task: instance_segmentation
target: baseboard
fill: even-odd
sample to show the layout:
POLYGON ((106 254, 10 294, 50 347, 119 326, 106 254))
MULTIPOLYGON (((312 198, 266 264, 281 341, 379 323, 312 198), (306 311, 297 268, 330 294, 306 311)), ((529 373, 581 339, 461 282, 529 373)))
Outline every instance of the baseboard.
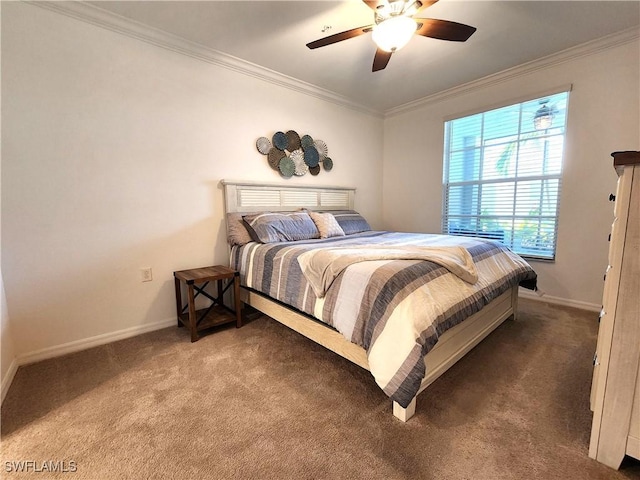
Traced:
POLYGON ((1 386, 1 390, 0 403, 3 402, 8 391, 14 378, 18 368, 18 364, 17 359, 14 358, 11 363, 7 371, 2 380, 1 386))
MULTIPOLYGON (((18 367, 24 365, 84 350, 135 336, 175 325, 176 319, 172 318, 95 336, 22 354, 13 360, 2 382, 1 389, 1 401, 3 401, 17 371, 18 367)), ((599 312, 602 306, 594 304, 551 296, 545 294, 541 295, 527 290, 519 289, 519 296, 528 299, 577 308, 585 310, 599 312)))
POLYGON ((524 298, 547 303, 571 307, 589 311, 600 312, 602 308, 602 304, 594 304, 586 302, 568 299, 548 295, 544 293, 540 294, 532 291, 520 288, 519 291, 518 296, 524 298))
POLYGON ((49 347, 39 350, 19 355, 16 360, 17 365, 20 366, 84 350, 139 335, 145 333, 176 325, 176 319, 172 318, 152 323, 145 324, 113 332, 103 334, 55 346, 49 347))

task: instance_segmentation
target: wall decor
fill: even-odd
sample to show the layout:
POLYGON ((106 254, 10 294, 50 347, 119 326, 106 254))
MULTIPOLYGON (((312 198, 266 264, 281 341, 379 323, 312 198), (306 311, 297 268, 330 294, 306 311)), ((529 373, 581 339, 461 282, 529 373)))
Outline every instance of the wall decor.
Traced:
POLYGON ((286 157, 286 153, 283 151, 275 147, 271 147, 268 153, 268 162, 272 169, 277 170, 279 169, 279 163, 282 158, 286 157))
POLYGON ((280 172, 283 177, 288 178, 292 176, 295 172, 295 164, 293 160, 289 157, 285 157, 280 160, 279 167, 280 172))
POLYGON ((272 148, 272 144, 270 140, 265 137, 262 137, 258 139, 257 144, 257 148, 259 152, 265 155, 267 155, 271 149, 272 148))
POLYGON ((287 178, 294 176, 302 176, 308 173, 315 176, 319 174, 322 168, 327 172, 333 169, 333 160, 328 157, 328 148, 325 142, 319 139, 315 139, 307 134, 300 136, 294 129, 286 132, 278 131, 273 134, 271 138, 263 137, 258 138, 256 142, 257 150, 262 154, 267 156, 268 163, 273 170, 278 171, 282 177, 287 178))
POLYGON ((290 130, 285 134, 287 138, 288 144, 288 150, 293 151, 301 148, 301 140, 297 132, 290 130))

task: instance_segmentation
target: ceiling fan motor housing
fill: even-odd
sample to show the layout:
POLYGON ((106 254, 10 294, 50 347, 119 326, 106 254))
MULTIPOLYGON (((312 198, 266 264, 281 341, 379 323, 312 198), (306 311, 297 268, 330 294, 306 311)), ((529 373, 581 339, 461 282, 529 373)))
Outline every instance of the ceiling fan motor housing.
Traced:
POLYGON ((381 2, 374 11, 375 23, 378 24, 390 18, 403 15, 406 16, 411 16, 416 13, 424 5, 418 0, 391 0, 388 2, 381 2))

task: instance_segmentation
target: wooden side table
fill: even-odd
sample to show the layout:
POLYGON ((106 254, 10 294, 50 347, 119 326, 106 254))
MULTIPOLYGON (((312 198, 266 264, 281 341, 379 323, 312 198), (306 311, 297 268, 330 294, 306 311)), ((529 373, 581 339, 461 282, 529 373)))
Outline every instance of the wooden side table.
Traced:
POLYGON ((237 329, 242 326, 239 285, 239 272, 225 266, 212 266, 179 271, 174 272, 177 315, 178 327, 183 325, 190 329, 192 343, 199 339, 198 331, 235 321, 237 329), (212 301, 211 305, 207 308, 196 310, 195 305, 195 299, 198 295, 202 295, 212 301), (229 289, 233 284, 234 310, 223 304, 223 295, 229 289), (204 290, 210 282, 217 282, 217 297, 208 293, 204 290), (187 304, 182 304, 181 282, 186 284, 188 295, 187 304), (227 280, 226 287, 223 283, 227 280))

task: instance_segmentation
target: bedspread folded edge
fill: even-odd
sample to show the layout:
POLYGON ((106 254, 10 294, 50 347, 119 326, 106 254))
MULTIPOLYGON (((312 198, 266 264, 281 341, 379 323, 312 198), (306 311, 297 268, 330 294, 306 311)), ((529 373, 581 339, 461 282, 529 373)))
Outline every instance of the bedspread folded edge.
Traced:
POLYGON ((415 260, 430 261, 443 267, 467 283, 474 284, 479 280, 476 267, 468 250, 461 246, 412 246, 376 247, 369 246, 365 249, 355 247, 340 247, 309 251, 302 254, 297 259, 303 274, 318 298, 324 297, 331 285, 341 272, 351 265, 359 262, 381 260, 415 260))

